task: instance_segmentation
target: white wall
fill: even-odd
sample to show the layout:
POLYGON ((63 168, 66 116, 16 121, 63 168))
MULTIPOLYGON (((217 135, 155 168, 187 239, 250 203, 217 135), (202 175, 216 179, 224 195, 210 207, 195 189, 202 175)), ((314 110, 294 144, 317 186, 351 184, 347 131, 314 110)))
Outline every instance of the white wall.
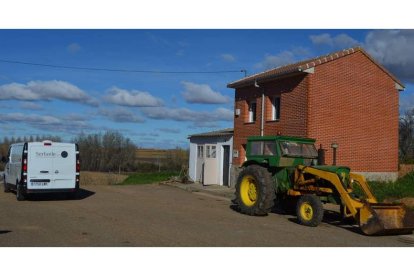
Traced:
POLYGON ((217 151, 216 155, 218 159, 217 166, 218 173, 217 182, 218 185, 223 185, 223 170, 222 172, 223 164, 223 154, 224 154, 222 146, 226 145, 230 146, 230 155, 229 176, 230 174, 230 170, 232 165, 231 163, 233 159, 232 157, 233 147, 233 137, 226 136, 228 137, 194 137, 190 138, 190 145, 189 168, 189 175, 192 181, 196 181, 196 175, 201 172, 197 172, 197 146, 207 144, 216 144, 217 151))
POLYGON ((192 181, 195 181, 196 179, 196 171, 197 153, 197 144, 191 141, 193 139, 190 139, 190 144, 189 163, 189 176, 192 181))

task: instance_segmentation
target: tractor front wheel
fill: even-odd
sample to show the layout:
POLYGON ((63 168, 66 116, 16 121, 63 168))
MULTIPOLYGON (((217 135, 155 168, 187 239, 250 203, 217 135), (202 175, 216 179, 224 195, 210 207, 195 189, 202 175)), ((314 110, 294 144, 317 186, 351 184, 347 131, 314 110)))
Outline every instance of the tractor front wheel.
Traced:
POLYGON ((267 169, 258 165, 250 165, 243 170, 239 175, 236 186, 236 203, 239 207, 242 213, 250 215, 265 215, 269 213, 274 205, 275 197, 276 197, 271 174, 267 169))
POLYGON ((304 195, 298 200, 296 208, 296 213, 299 223, 306 226, 316 227, 321 223, 323 216, 324 211, 323 206, 319 198, 315 195, 311 194, 306 194, 308 195, 304 195))

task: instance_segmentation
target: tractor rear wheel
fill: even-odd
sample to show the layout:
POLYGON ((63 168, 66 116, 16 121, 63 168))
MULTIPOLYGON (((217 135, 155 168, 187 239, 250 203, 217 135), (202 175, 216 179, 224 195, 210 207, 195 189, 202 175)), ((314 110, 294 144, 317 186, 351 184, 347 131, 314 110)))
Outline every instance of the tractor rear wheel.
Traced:
POLYGON ((296 209, 296 213, 299 223, 306 226, 316 227, 320 224, 323 218, 324 209, 322 204, 318 196, 312 194, 308 194, 300 197, 297 203, 296 209))
POLYGON ((266 168, 258 165, 250 165, 243 170, 239 175, 236 186, 236 203, 239 207, 241 212, 248 215, 265 215, 269 213, 274 205, 275 197, 276 197, 271 174, 266 168))

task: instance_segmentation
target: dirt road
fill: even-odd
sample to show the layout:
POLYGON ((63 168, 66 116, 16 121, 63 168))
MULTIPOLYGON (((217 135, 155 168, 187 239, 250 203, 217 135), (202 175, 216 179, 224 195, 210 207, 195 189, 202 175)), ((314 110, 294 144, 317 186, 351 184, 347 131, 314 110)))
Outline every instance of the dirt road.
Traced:
POLYGON ((252 217, 240 214, 231 209, 229 201, 222 198, 187 192, 173 187, 158 185, 144 185, 142 186, 85 186, 80 199, 68 200, 58 196, 39 196, 27 201, 17 202, 14 193, 0 193, 0 246, 413 246, 411 236, 368 237, 359 234, 357 228, 335 225, 336 214, 326 214, 327 221, 317 228, 304 227, 297 224, 293 216, 274 214, 264 217, 252 217))

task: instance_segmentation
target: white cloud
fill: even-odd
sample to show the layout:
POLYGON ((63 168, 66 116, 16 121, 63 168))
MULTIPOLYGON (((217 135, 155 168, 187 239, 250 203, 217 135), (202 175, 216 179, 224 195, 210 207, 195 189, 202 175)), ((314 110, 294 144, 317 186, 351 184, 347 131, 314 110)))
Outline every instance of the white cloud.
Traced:
POLYGON ((59 99, 59 100, 79 102, 84 104, 97 105, 97 101, 89 96, 88 94, 76 86, 64 81, 53 80, 51 81, 31 81, 26 84, 14 83, 2 85, 0 87, 0 100, 23 100, 27 101, 46 100, 59 99))
POLYGON ((53 125, 61 123, 61 120, 55 117, 46 115, 29 114, 17 113, 10 113, 6 114, 0 114, 0 120, 8 122, 19 122, 30 123, 41 124, 45 124, 50 125, 48 124, 53 124, 53 125))
POLYGON ((331 36, 331 34, 327 33, 322 33, 324 34, 316 35, 311 35, 310 38, 313 44, 318 45, 326 45, 334 48, 338 48, 340 49, 352 47, 356 45, 361 44, 359 42, 348 35, 343 33, 335 36, 331 36))
POLYGON ((229 54, 222 54, 221 57, 223 61, 230 62, 235 62, 236 60, 236 59, 233 55, 229 54))
POLYGON ((141 123, 145 121, 142 117, 136 115, 132 112, 126 109, 122 108, 117 108, 115 109, 103 109, 99 110, 99 114, 106 117, 115 122, 123 123, 127 123, 131 122, 136 123, 141 123))
POLYGON ((80 51, 81 49, 80 45, 77 43, 72 43, 67 46, 67 51, 72 54, 74 54, 80 51))
POLYGON ((202 111, 196 111, 185 108, 173 108, 159 107, 151 108, 141 108, 142 112, 149 118, 159 120, 187 121, 204 121, 208 122, 217 121, 233 121, 233 111, 225 108, 218 108, 212 112, 202 111))
POLYGON ((264 60, 257 64, 256 63, 256 67, 265 69, 269 69, 285 65, 292 63, 297 59, 292 51, 283 51, 276 55, 271 55, 267 54, 264 59, 264 60))
POLYGON ((47 115, 30 114, 18 113, 10 113, 6 114, 0 114, 0 121, 1 121, 7 124, 13 124, 14 128, 17 124, 21 124, 41 130, 42 132, 49 131, 55 133, 64 133, 77 134, 82 131, 89 131, 93 129, 97 129, 96 127, 87 123, 83 117, 74 115, 68 115, 63 117, 59 117, 47 115))
POLYGON ((310 35, 310 38, 313 44, 320 45, 326 45, 333 46, 333 40, 330 34, 326 33, 318 35, 310 35))
POLYGON ((182 132, 180 131, 182 130, 175 128, 160 128, 156 129, 162 132, 169 133, 174 133, 174 134, 182 132))
POLYGON ((205 84, 198 84, 190 82, 183 81, 182 84, 185 90, 182 93, 182 95, 187 102, 192 103, 213 104, 217 104, 228 103, 230 100, 230 98, 223 95, 219 92, 213 91, 209 85, 205 84))
POLYGON ((399 78, 405 81, 414 82, 414 30, 376 30, 368 33, 365 39, 364 48, 379 62, 391 71, 399 78))
POLYGON ((197 128, 211 128, 216 129, 220 128, 220 124, 216 122, 212 122, 196 121, 198 122, 193 122, 193 124, 187 127, 190 129, 197 128))
POLYGON ((130 91, 118 88, 119 87, 113 87, 107 91, 107 95, 105 97, 106 101, 118 105, 126 106, 143 107, 154 107, 163 105, 163 101, 159 98, 154 97, 150 93, 136 90, 132 90, 130 91))
POLYGON ((26 110, 43 110, 44 108, 40 105, 36 103, 32 102, 22 102, 24 103, 20 104, 20 108, 26 110))
POLYGON ((5 84, 0 86, 0 100, 7 100, 11 99, 20 100, 41 100, 40 96, 36 94, 27 87, 27 85, 16 83, 12 83, 10 84, 5 84))

